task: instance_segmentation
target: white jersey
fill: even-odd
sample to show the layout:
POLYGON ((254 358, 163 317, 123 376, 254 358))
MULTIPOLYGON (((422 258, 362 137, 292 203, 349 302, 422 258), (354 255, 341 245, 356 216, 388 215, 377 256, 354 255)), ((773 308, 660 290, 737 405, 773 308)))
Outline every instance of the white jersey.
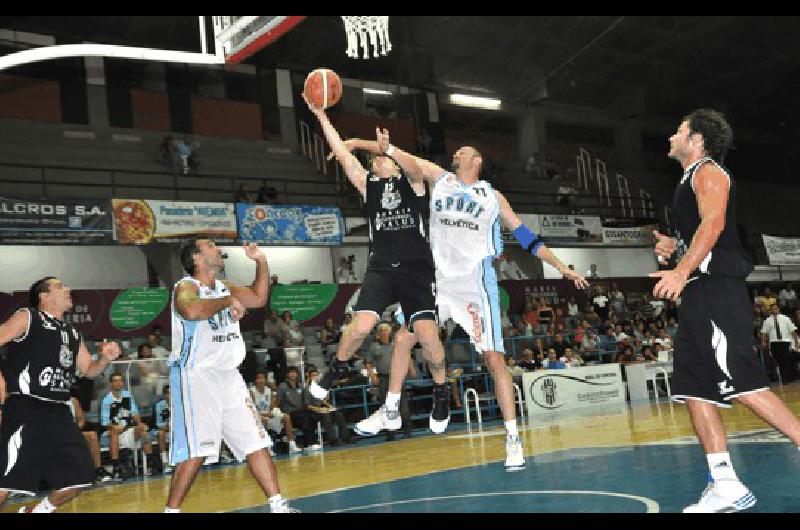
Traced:
MULTIPOLYGON (((169 358, 169 363, 171 367, 225 370, 236 369, 244 360, 246 351, 238 321, 234 321, 228 308, 207 319, 195 321, 186 320, 177 310, 173 288, 172 311, 172 351, 169 358)), ((229 290, 221 280, 216 280, 214 288, 207 287, 193 277, 185 277, 175 284, 175 288, 182 282, 190 282, 196 285, 201 299, 214 299, 230 296, 229 290)))
POLYGON ((487 182, 480 180, 469 186, 461 182, 456 175, 448 172, 437 179, 431 192, 430 233, 431 247, 438 275, 449 277, 466 275, 477 271, 486 258, 499 256, 502 252, 502 243, 499 218, 500 206, 494 191, 487 182))

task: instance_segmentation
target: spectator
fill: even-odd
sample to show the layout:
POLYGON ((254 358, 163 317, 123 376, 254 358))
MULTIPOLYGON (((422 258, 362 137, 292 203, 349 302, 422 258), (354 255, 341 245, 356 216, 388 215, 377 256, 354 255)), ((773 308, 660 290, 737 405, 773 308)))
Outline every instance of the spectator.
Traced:
POLYGON ((521 365, 517 365, 514 357, 509 355, 506 359, 506 365, 508 370, 512 377, 521 377, 526 371, 521 365))
POLYGON ((184 136, 182 140, 177 143, 176 150, 180 169, 183 174, 188 174, 192 170, 196 169, 197 165, 197 160, 193 144, 188 136, 184 136))
POLYGON ((578 328, 579 316, 579 307, 574 296, 569 296, 567 307, 571 328, 578 328))
POLYGON ((590 264, 590 268, 588 272, 587 270, 586 277, 586 279, 598 279, 599 277, 597 270, 597 265, 595 264, 590 264))
POLYGON ((564 337, 560 334, 556 334, 555 341, 551 344, 551 348, 554 349, 559 358, 564 356, 564 353, 569 345, 564 341, 564 337))
POLYGON ((361 370, 361 375, 368 380, 368 384, 374 386, 379 386, 380 379, 377 371, 374 365, 371 360, 364 360, 364 366, 361 370))
POLYGON ((557 188, 556 203, 566 209, 569 214, 574 214, 578 212, 576 208, 578 191, 573 186, 566 182, 565 182, 557 188))
POLYGON ((546 176, 551 180, 561 179, 560 171, 558 167, 552 154, 548 152, 545 157, 545 162, 544 167, 546 176))
POLYGON ((654 342, 662 347, 664 351, 673 351, 673 343, 672 339, 665 329, 661 329, 658 334, 658 338, 655 339, 654 342))
POLYGON ((113 474, 115 479, 123 479, 128 478, 134 474, 122 469, 119 458, 120 448, 134 449, 136 440, 142 440, 142 447, 151 469, 155 469, 152 452, 152 447, 147 425, 142 423, 139 412, 133 397, 129 391, 123 389, 124 381, 122 374, 114 372, 110 377, 111 390, 103 399, 101 405, 101 426, 108 431, 110 442, 110 454, 113 466, 113 474))
MULTIPOLYGON (((294 437, 291 422, 288 415, 283 414, 277 406, 277 395, 268 384, 269 377, 265 371, 261 370, 257 370, 254 377, 254 383, 249 388, 250 395, 254 405, 266 430, 280 434, 285 427, 290 447, 290 453, 301 451, 294 442, 294 437)), ((275 456, 275 450, 271 446, 269 449, 271 455, 275 456)))
POLYGON ((506 254, 501 254, 495 262, 497 269, 498 280, 524 280, 528 279, 527 275, 523 273, 516 262, 508 257, 506 254))
POLYGON ((539 316, 540 326, 548 327, 553 320, 554 316, 553 308, 549 306, 547 300, 544 298, 540 298, 539 305, 539 316))
POLYGON ((763 301, 762 305, 767 313, 772 314, 772 307, 778 305, 778 299, 769 287, 765 287, 764 293, 762 297, 763 301))
POLYGON ((572 348, 568 346, 565 350, 564 355, 566 367, 582 367, 585 363, 581 356, 574 352, 572 348))
POLYGON ((633 332, 633 336, 636 340, 640 341, 644 339, 645 334, 644 323, 643 321, 638 321, 640 322, 637 322, 636 326, 633 332))
POLYGON ((177 173, 178 165, 178 158, 176 144, 173 137, 170 135, 166 135, 163 139, 158 148, 158 156, 159 162, 169 168, 173 173, 177 173))
POLYGON ((278 344, 283 342, 283 338, 281 330, 281 322, 275 309, 269 309, 267 317, 264 322, 263 331, 263 336, 266 338, 273 338, 278 344))
POLYGON ((339 329, 340 333, 344 333, 344 332, 346 328, 352 321, 352 313, 348 312, 344 314, 343 319, 343 323, 340 327, 339 329))
POLYGON ((333 318, 327 318, 324 326, 320 333, 320 343, 325 351, 332 344, 338 343, 341 336, 341 333, 334 323, 333 318))
POLYGON ((630 337, 623 330, 622 325, 616 325, 615 327, 614 336, 617 342, 624 342, 628 341, 630 337))
POLYGON ((618 317, 622 317, 623 315, 625 303, 625 296, 615 283, 612 283, 612 289, 610 293, 610 301, 614 314, 618 317))
POLYGON ((529 324, 536 334, 541 333, 539 315, 538 305, 533 302, 528 300, 525 305, 525 309, 523 313, 522 317, 525 322, 529 324))
MULTIPOLYGON (((70 400, 67 404, 70 408, 73 418, 81 431, 89 449, 95 468, 95 484, 105 483, 111 481, 112 477, 102 465, 99 441, 97 433, 94 429, 87 427, 84 412, 78 399, 72 395, 72 389, 70 400)), ((4 395, 2 389, 0 389, 0 395, 4 395)))
POLYGON ((584 316, 587 323, 588 321, 589 326, 596 329, 600 328, 601 324, 601 320, 594 307, 594 306, 590 305, 587 309, 584 316))
POLYGON ((248 204, 253 202, 252 198, 252 194, 246 189, 246 183, 240 183, 238 190, 234 197, 234 202, 239 203, 248 203, 248 204))
POLYGON ((290 339, 292 346, 302 346, 304 342, 302 332, 299 324, 297 321, 293 320, 291 311, 283 311, 280 325, 280 332, 283 340, 290 339))
POLYGON ((638 363, 643 362, 643 358, 637 361, 637 356, 634 354, 633 349, 629 346, 625 346, 617 355, 614 362, 625 365, 630 364, 634 364, 638 363))
POLYGON ((543 362, 543 368, 548 369, 565 369, 566 366, 565 362, 559 359, 555 350, 551 348, 548 351, 547 358, 543 362))
MULTIPOLYGON (((645 320, 650 321, 656 317, 656 308, 652 305, 648 294, 644 293, 641 300, 636 306, 636 310, 645 320)), ((663 301, 662 305, 661 309, 663 309, 663 301)))
POLYGON ((162 344, 162 339, 159 327, 159 332, 156 332, 154 327, 154 331, 148 335, 148 345, 150 346, 152 353, 155 358, 159 358, 163 359, 168 357, 170 352, 162 344))
MULTIPOLYGON (((283 413, 289 416, 289 420, 292 426, 299 426, 302 430, 306 449, 310 451, 322 449, 320 445, 315 443, 315 426, 306 410, 303 398, 304 389, 300 385, 298 380, 299 376, 299 370, 295 367, 288 367, 286 381, 280 384, 278 388, 278 406, 283 413)), ((300 452, 299 448, 290 437, 290 452, 300 452)))
POLYGON ((518 366, 524 370, 529 371, 533 371, 537 369, 541 368, 541 364, 537 364, 535 360, 533 351, 527 348, 522 351, 521 358, 519 362, 518 366))
POLYGON ((167 384, 162 391, 162 397, 153 404, 153 421, 155 424, 157 443, 163 467, 165 473, 170 473, 174 469, 169 464, 167 448, 168 446, 167 442, 170 432, 170 417, 171 413, 170 404, 170 389, 167 384))
POLYGON ((600 318, 604 320, 609 317, 609 298, 605 294, 604 290, 602 286, 598 286, 597 290, 592 302, 595 310, 597 314, 600 318))
POLYGON ((770 305, 771 315, 763 323, 761 330, 763 339, 762 343, 780 368, 781 377, 784 382, 790 382, 797 378, 797 361, 791 346, 798 343, 797 328, 790 318, 780 313, 780 309, 776 303, 770 305))
POLYGON ((615 334, 614 335, 615 328, 608 326, 604 335, 603 335, 598 338, 598 346, 601 351, 607 352, 616 351, 617 349, 617 342, 615 334))
POLYGON ((796 310, 797 306, 797 295, 793 288, 792 284, 787 284, 779 293, 778 297, 780 309, 789 314, 796 310))
MULTIPOLYGON (((369 354, 369 359, 373 364, 379 376, 379 402, 384 404, 389 387, 389 380, 391 369, 391 363, 393 347, 392 340, 392 331, 391 327, 388 323, 384 322, 378 325, 376 333, 376 340, 371 346, 369 354)), ((399 410, 402 420, 402 427, 406 438, 410 437, 412 424, 408 394, 404 386, 402 390, 399 405, 399 410)), ((394 434, 390 430, 387 435, 387 439, 393 439, 394 434)), ((409 364, 413 367, 413 363, 409 364)))
POLYGON ((313 397, 307 387, 320 376, 317 369, 310 369, 307 374, 306 383, 307 385, 303 397, 306 408, 311 417, 312 424, 319 422, 324 426, 328 444, 332 446, 351 443, 351 435, 348 430, 345 421, 344 415, 326 400, 320 400, 313 397), (334 426, 334 422, 338 430, 338 435, 334 426))
POLYGON ((343 256, 339 258, 339 264, 336 272, 337 284, 345 284, 358 283, 358 279, 355 273, 354 267, 355 255, 351 255, 347 257, 343 256))

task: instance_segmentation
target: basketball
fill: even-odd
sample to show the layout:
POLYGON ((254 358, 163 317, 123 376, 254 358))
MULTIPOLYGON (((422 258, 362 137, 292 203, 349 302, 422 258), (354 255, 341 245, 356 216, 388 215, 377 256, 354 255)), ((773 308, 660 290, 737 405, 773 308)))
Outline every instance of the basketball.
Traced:
POLYGON ((336 104, 340 100, 342 93, 342 85, 339 77, 333 70, 321 68, 313 71, 307 76, 304 86, 304 93, 309 102, 316 108, 328 108, 336 104))

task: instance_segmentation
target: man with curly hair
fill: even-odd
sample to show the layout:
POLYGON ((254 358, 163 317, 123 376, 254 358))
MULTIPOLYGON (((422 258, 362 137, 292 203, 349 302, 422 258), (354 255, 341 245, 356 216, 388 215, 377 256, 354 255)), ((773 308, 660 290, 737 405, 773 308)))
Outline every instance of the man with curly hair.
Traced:
POLYGON ((692 513, 735 512, 755 506, 756 496, 737 478, 727 447, 727 438, 718 407, 730 408, 733 400, 740 402, 800 446, 800 421, 770 389, 768 379, 755 353, 752 330, 753 307, 748 294, 745 280, 753 268, 753 263, 744 250, 736 228, 735 205, 736 187, 729 171, 720 164, 732 142, 732 129, 722 114, 712 109, 699 109, 684 117, 676 133, 670 137, 669 157, 683 165, 684 173, 674 195, 673 208, 678 237, 671 238, 656 232, 656 253, 662 261, 676 254, 676 266, 650 275, 659 279, 654 289, 654 296, 674 301, 681 297, 680 326, 674 339, 674 400, 687 404, 693 427, 706 454, 710 472, 708 483, 698 502, 683 510, 692 513))

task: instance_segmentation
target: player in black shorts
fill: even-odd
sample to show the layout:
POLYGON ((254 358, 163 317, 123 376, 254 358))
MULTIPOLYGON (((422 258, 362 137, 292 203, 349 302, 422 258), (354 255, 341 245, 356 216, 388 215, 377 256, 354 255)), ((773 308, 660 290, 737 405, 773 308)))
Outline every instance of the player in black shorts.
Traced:
POLYGON ((21 508, 20 512, 52 512, 95 482, 95 467, 84 437, 73 419, 68 403, 77 368, 85 377, 94 378, 121 354, 118 343, 102 343, 100 360, 93 361, 78 331, 64 321, 64 313, 72 307, 71 291, 55 277, 48 277, 34 283, 29 290, 31 307, 19 310, 0 326, 0 346, 9 345, 5 372, 0 378, 0 399, 3 414, 0 426, 0 506, 11 492, 35 496, 42 480, 51 486, 54 491, 34 507, 21 508), (1 392, 5 385, 6 396, 1 392))
POLYGON ((762 419, 782 432, 800 448, 800 422, 779 398, 769 390, 768 380, 755 351, 752 332, 753 308, 746 289, 745 279, 754 267, 744 250, 737 233, 735 211, 736 186, 728 171, 720 165, 732 141, 732 130, 721 113, 708 109, 699 109, 684 118, 677 131, 670 139, 670 157, 681 163, 685 173, 674 195, 673 210, 678 236, 673 239, 656 232, 656 252, 662 262, 677 253, 675 269, 662 271, 649 275, 660 279, 654 289, 654 296, 675 300, 681 297, 678 332, 675 338, 673 399, 687 404, 694 429, 705 451, 710 469, 709 482, 699 501, 683 510, 690 513, 733 512, 753 507, 757 499, 741 482, 735 473, 727 447, 727 436, 717 407, 730 407, 733 400, 743 403, 762 419))
MULTIPOLYGON (((344 332, 330 370, 317 382, 312 383, 309 390, 318 399, 325 399, 334 380, 341 379, 348 370, 347 362, 378 322, 383 311, 392 304, 400 301, 408 328, 412 330, 421 344, 434 380, 433 403, 429 424, 434 433, 442 433, 446 429, 450 415, 443 346, 440 339, 437 325, 434 289, 435 271, 430 247, 426 239, 427 225, 424 221, 417 196, 424 193, 423 184, 412 184, 393 159, 387 156, 375 156, 371 161, 371 170, 367 171, 349 150, 360 147, 354 142, 344 143, 322 109, 317 109, 305 101, 318 119, 333 153, 342 165, 348 178, 362 196, 370 231, 370 256, 367 270, 356 305, 354 319, 344 332)), ((398 408, 401 393, 389 391, 385 405, 378 410, 375 425, 380 429, 397 430, 402 424, 398 408)), ((378 432, 361 432, 367 435, 378 432)))

